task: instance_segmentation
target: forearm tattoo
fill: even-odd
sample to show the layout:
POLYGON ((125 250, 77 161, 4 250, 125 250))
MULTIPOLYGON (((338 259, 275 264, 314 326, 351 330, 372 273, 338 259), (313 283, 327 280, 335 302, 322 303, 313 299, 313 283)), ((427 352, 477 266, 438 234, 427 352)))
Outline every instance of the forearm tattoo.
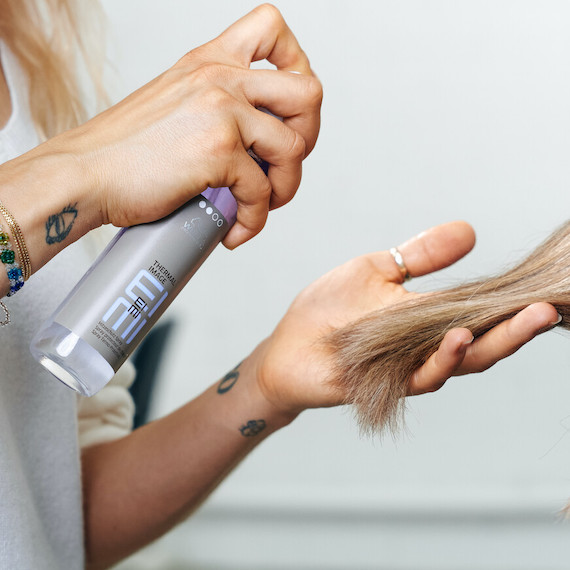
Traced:
POLYGON ((53 244, 62 242, 69 234, 73 226, 78 213, 76 207, 77 203, 66 206, 60 213, 50 216, 45 224, 46 230, 46 244, 53 244))
POLYGON ((243 436, 248 437, 256 436, 260 433, 266 428, 266 424, 265 420, 262 419, 258 420, 249 420, 246 424, 239 428, 239 430, 243 436))
POLYGON ((237 366, 225 375, 218 385, 217 390, 218 394, 224 394, 231 390, 237 381, 240 374, 238 370, 241 364, 241 361, 237 366))

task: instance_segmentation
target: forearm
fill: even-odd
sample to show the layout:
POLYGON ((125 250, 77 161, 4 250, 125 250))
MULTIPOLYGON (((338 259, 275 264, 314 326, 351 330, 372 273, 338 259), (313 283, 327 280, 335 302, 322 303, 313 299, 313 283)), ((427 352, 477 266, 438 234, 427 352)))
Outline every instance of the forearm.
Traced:
POLYGON ((256 388, 252 358, 245 360, 238 368, 194 400, 168 416, 144 426, 121 440, 89 448, 83 454, 83 467, 86 543, 89 568, 105 568, 137 550, 163 534, 194 511, 239 461, 268 435, 292 421, 293 416, 282 414, 272 407, 256 388))
MULTIPOLYGON (((16 221, 19 226, 30 257, 32 273, 36 271, 64 248, 92 229, 101 224, 101 216, 90 181, 82 164, 74 153, 64 149, 63 138, 58 137, 13 160, 0 165, 0 200, 16 221)), ((6 271, 0 271, 0 295, 5 295, 9 289, 6 271)), ((14 237, 4 217, 0 217, 0 223, 14 246, 14 237)), ((16 261, 22 263, 17 254, 16 261)))

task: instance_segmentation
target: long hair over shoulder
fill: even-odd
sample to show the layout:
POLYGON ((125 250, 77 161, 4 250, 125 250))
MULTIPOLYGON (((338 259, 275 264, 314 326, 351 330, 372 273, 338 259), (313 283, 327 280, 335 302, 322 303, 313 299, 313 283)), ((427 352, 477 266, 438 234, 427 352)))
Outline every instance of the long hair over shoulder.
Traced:
POLYGON ((29 80, 30 105, 33 120, 41 138, 46 139, 62 131, 80 124, 88 118, 80 78, 88 79, 94 87, 96 102, 106 102, 102 79, 103 51, 104 47, 101 39, 103 24, 102 10, 96 0, 0 0, 0 36, 16 57, 29 80))
POLYGON ((477 338, 532 303, 544 301, 551 303, 562 317, 559 326, 570 330, 570 221, 567 221, 521 263, 501 274, 433 293, 412 296, 402 302, 372 313, 329 334, 324 340, 337 362, 331 382, 345 394, 347 403, 354 404, 361 428, 366 432, 380 431, 385 428, 393 432, 397 430, 403 418, 404 402, 411 376, 437 349, 445 334, 454 327, 466 327, 477 338))

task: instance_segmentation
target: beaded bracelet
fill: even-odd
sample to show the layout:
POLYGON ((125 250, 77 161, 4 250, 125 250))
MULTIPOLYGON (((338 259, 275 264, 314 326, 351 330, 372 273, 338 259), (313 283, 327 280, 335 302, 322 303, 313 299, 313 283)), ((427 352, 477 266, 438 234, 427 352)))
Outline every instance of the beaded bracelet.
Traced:
POLYGON ((8 211, 0 200, 0 212, 5 219, 11 233, 18 255, 19 260, 22 265, 22 271, 23 279, 25 280, 29 279, 31 272, 31 261, 20 226, 9 211, 8 211))
MULTIPOLYGON (((15 254, 11 247, 9 238, 0 225, 0 261, 6 266, 7 274, 10 284, 10 289, 8 296, 15 294, 24 284, 23 275, 18 263, 15 260, 15 254)), ((5 326, 11 323, 10 314, 4 302, 0 301, 0 305, 5 313, 5 319, 0 322, 0 326, 5 326)))
MULTIPOLYGON (((6 296, 12 296, 23 287, 25 279, 29 277, 31 273, 31 264, 29 254, 20 228, 16 221, 0 201, 0 212, 5 219, 11 231, 19 258, 23 265, 23 270, 15 259, 16 255, 11 243, 9 235, 5 233, 3 228, 0 224, 0 261, 5 265, 10 286, 10 290, 6 296)), ((0 300, 0 305, 5 313, 5 319, 0 322, 0 326, 5 326, 11 323, 10 315, 8 309, 4 303, 0 300)))
POLYGON ((9 282, 10 282, 10 290, 7 296, 13 296, 18 290, 22 288, 24 284, 24 280, 22 271, 18 262, 15 261, 15 253, 12 247, 9 237, 0 226, 0 261, 5 265, 9 282))

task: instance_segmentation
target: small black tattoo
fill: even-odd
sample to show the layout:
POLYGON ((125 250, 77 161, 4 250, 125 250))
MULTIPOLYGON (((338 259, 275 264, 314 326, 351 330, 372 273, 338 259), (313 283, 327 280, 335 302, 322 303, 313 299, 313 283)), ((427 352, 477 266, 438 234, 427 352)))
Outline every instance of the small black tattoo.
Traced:
POLYGON ((46 223, 46 244, 52 244, 62 242, 69 234, 72 228, 78 213, 77 209, 75 207, 78 203, 66 206, 59 214, 56 214, 49 217, 46 223))
POLYGON ((236 367, 226 374, 219 384, 217 390, 218 394, 223 394, 231 390, 237 381, 239 377, 239 373, 238 369, 241 364, 241 361, 236 367))
POLYGON ((262 419, 258 420, 251 420, 246 423, 248 424, 243 425, 239 430, 243 436, 248 437, 256 436, 265 429, 266 425, 265 420, 262 419))

